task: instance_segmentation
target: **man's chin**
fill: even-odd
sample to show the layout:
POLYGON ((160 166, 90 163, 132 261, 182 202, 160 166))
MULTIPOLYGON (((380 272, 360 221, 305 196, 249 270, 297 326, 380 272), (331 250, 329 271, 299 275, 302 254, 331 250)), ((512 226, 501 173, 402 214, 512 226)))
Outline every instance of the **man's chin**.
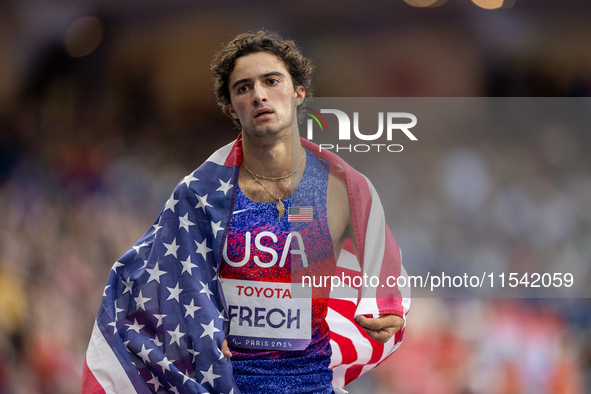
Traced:
POLYGON ((247 129, 243 128, 243 132, 253 137, 262 138, 275 136, 281 133, 281 129, 271 124, 267 124, 265 125, 258 125, 247 129))

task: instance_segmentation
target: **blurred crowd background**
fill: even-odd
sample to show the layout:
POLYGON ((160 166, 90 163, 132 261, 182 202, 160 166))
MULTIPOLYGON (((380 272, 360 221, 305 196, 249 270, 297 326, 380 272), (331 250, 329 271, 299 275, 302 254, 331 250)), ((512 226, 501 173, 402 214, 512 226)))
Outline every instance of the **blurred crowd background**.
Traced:
MULTIPOLYGON (((216 107, 209 64, 216 50, 238 33, 266 28, 296 40, 306 55, 316 60, 315 95, 321 97, 479 97, 589 97, 591 90, 591 4, 584 0, 513 0, 494 10, 495 0, 328 2, 202 1, 129 1, 3 0, 0 4, 0 393, 78 393, 84 355, 110 266, 148 229, 175 185, 220 146, 234 139, 238 132, 216 107)), ((540 124, 520 132, 457 133, 420 141, 391 160, 390 166, 363 170, 389 182, 376 183, 407 267, 453 271, 475 262, 508 270, 537 267, 541 262, 571 270, 588 287, 591 256, 591 140, 586 122, 578 127, 568 124, 540 124)), ((403 345, 389 360, 348 387, 351 393, 591 393, 591 303, 589 299, 453 299, 419 298, 414 300, 403 345)))

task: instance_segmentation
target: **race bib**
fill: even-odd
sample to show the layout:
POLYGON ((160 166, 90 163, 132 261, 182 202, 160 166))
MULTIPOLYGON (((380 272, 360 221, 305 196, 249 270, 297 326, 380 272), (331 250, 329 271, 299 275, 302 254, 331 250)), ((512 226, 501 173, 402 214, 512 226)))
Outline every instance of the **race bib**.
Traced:
POLYGON ((311 341, 311 290, 308 296, 302 297, 301 288, 298 288, 298 298, 292 298, 292 283, 262 282, 228 279, 220 279, 223 289, 228 309, 228 315, 230 322, 230 332, 228 338, 229 346, 251 349, 282 350, 294 351, 305 349, 311 341))

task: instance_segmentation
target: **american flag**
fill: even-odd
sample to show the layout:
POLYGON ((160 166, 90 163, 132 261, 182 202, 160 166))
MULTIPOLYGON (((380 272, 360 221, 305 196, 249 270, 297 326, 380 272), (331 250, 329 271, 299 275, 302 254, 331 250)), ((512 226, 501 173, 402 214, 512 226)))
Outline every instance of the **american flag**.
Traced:
MULTIPOLYGON (((154 392, 239 394, 232 375, 231 362, 223 356, 220 349, 228 329, 224 297, 216 274, 226 231, 231 218, 233 197, 241 159, 241 137, 237 141, 219 149, 202 165, 178 184, 151 228, 140 239, 137 243, 114 264, 110 272, 88 348, 83 372, 82 393, 150 393, 154 392)), ((333 384, 337 390, 379 363, 398 347, 404 335, 404 327, 385 345, 370 339, 361 328, 354 323, 354 316, 361 314, 395 313, 406 317, 410 303, 396 288, 352 289, 357 294, 351 298, 330 300, 327 318, 331 332, 333 384)), ((338 262, 339 270, 349 273, 361 272, 382 277, 401 274, 400 252, 385 223, 379 200, 371 184, 335 155, 325 151, 320 152, 317 146, 302 139, 302 144, 310 150, 328 159, 341 168, 349 189, 350 199, 357 208, 353 210, 357 244, 360 258, 356 260, 351 243, 346 244, 338 262)))
POLYGON ((288 214, 288 222, 309 222, 313 221, 313 207, 309 206, 305 207, 290 207, 288 214))

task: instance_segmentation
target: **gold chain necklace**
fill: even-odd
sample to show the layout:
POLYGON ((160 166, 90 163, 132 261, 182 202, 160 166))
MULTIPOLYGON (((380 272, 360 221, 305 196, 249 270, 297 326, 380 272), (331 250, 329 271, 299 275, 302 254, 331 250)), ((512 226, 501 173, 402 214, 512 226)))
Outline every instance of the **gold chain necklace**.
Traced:
POLYGON ((280 180, 284 180, 290 177, 297 172, 300 168, 304 161, 305 155, 305 150, 302 157, 302 158, 297 168, 290 173, 284 176, 276 177, 271 177, 258 174, 254 173, 249 169, 244 160, 242 160, 242 163, 246 170, 254 177, 256 177, 267 180, 274 180, 272 181, 280 180))
POLYGON ((299 164, 297 168, 286 176, 276 177, 268 177, 253 173, 247 166, 243 158, 242 162, 242 166, 254 177, 255 182, 262 186, 273 198, 277 200, 276 208, 279 215, 279 219, 281 219, 285 212, 285 207, 282 201, 283 198, 289 189, 291 185, 291 178, 287 187, 283 193, 280 197, 274 193, 259 180, 259 177, 263 179, 272 180, 285 180, 290 177, 297 172, 300 168, 304 161, 305 155, 305 151, 299 164))

